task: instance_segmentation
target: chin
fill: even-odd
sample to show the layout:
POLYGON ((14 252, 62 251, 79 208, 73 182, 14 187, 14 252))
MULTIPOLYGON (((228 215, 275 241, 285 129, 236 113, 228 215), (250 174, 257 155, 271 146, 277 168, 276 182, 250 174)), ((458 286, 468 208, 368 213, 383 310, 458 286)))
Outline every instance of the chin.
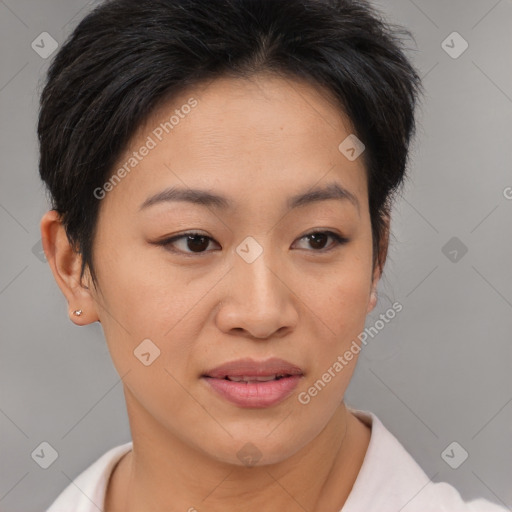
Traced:
POLYGON ((255 467, 276 464, 282 462, 291 457, 307 444, 308 440, 304 439, 302 442, 295 436, 285 433, 277 434, 277 432, 272 433, 272 429, 266 430, 260 430, 259 435, 252 435, 247 433, 246 428, 244 435, 232 437, 228 439, 224 438, 222 442, 216 444, 216 448, 212 449, 212 443, 209 444, 204 451, 211 457, 221 462, 232 465, 250 467, 255 467))

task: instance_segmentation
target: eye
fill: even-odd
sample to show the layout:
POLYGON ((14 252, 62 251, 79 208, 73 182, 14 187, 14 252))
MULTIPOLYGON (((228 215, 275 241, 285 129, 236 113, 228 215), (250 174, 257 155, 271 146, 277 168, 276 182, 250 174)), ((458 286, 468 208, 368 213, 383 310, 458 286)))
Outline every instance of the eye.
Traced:
POLYGON ((330 231, 314 231, 303 236, 298 240, 305 240, 316 250, 313 252, 326 252, 331 250, 338 246, 342 245, 350 241, 334 232, 330 231), (326 243, 330 237, 334 242, 326 249, 325 247, 326 243))
POLYGON ((199 254, 211 251, 206 251, 210 244, 210 242, 215 242, 212 238, 200 233, 192 232, 181 234, 155 243, 160 245, 173 252, 179 252, 187 254, 192 254, 194 253, 199 254))
MULTIPOLYGON (((182 253, 187 255, 196 254, 203 254, 209 252, 208 248, 212 242, 219 246, 212 238, 201 233, 193 232, 189 232, 169 238, 153 243, 164 247, 171 252, 182 253)), ((314 252, 327 252, 335 248, 348 242, 349 240, 331 231, 314 231, 303 236, 299 240, 306 240, 314 250, 314 252), (330 237, 333 241, 329 247, 325 248, 327 242, 330 237)))

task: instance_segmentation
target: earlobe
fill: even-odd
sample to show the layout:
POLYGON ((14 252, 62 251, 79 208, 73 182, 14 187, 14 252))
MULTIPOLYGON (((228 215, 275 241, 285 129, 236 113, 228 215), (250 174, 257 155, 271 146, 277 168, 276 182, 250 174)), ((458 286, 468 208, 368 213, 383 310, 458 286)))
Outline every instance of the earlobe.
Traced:
POLYGON ((377 303, 378 298, 376 289, 372 289, 369 302, 368 304, 367 313, 370 313, 375 307, 377 303))
POLYGON ((377 260, 375 267, 373 271, 371 287, 369 303, 368 304, 367 313, 370 313, 375 307, 377 303, 378 299, 378 294, 377 290, 378 284, 380 280, 382 271, 381 266, 377 260))
POLYGON ((85 325, 99 320, 95 301, 89 290, 89 287, 83 285, 80 280, 80 276, 82 260, 81 255, 74 249, 69 241, 60 217, 57 211, 51 209, 42 216, 40 225, 42 244, 47 260, 57 284, 68 302, 68 314, 71 320, 78 325, 85 325))
POLYGON ((374 263, 371 287, 371 292, 367 310, 369 314, 376 306, 378 299, 378 294, 377 289, 378 283, 382 275, 383 269, 387 256, 390 232, 390 217, 389 212, 386 212, 383 217, 384 221, 384 228, 380 240, 379 248, 378 249, 379 253, 374 263))

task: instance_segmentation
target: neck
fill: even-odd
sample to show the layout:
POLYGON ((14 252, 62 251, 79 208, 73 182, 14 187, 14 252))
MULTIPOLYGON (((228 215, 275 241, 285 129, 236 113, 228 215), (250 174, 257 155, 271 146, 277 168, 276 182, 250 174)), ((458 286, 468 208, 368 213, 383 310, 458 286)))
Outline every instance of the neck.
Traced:
POLYGON ((148 414, 136 409, 137 405, 127 392, 127 403, 133 440, 133 451, 128 453, 114 469, 107 491, 105 512, 154 512, 164 510, 197 512, 207 509, 212 512, 227 512, 243 510, 250 512, 265 510, 269 512, 279 511, 296 512, 310 511, 338 512, 343 506, 358 475, 370 438, 370 429, 349 413, 343 401, 323 430, 311 442, 287 459, 274 464, 249 467, 233 465, 216 460, 186 444, 160 425, 148 414))

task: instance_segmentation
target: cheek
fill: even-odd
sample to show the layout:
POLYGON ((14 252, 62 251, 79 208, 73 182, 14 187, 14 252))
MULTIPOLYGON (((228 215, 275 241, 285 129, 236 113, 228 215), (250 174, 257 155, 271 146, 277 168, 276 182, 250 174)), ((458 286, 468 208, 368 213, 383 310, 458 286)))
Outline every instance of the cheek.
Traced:
POLYGON ((149 339, 160 351, 157 362, 167 367, 177 367, 180 373, 186 369, 193 349, 194 340, 199 339, 201 329, 209 313, 205 310, 205 290, 211 289, 226 271, 221 268, 201 276, 190 269, 172 267, 164 257, 153 258, 146 252, 138 255, 133 251, 115 251, 110 252, 110 258, 102 260, 101 270, 98 274, 103 294, 99 299, 102 305, 102 325, 112 358, 118 370, 122 374, 133 368, 140 369, 140 363, 136 358, 134 352, 144 340, 149 339))
POLYGON ((371 288, 371 265, 368 259, 354 256, 345 260, 338 268, 328 272, 321 284, 310 288, 315 290, 314 295, 310 299, 315 311, 320 312, 320 316, 330 328, 338 342, 344 340, 348 334, 353 334, 354 330, 362 329, 364 325, 371 288))
POLYGON ((101 303, 106 311, 107 321, 110 313, 118 323, 117 327, 123 327, 119 324, 129 324, 137 330, 136 334, 149 335, 144 330, 149 328, 156 333, 158 327, 163 328, 158 322, 164 322, 170 311, 175 311, 175 315, 179 315, 179 308, 183 303, 183 289, 185 285, 183 276, 171 267, 164 265, 164 258, 155 257, 157 251, 139 247, 140 242, 129 243, 125 242, 117 244, 98 244, 97 270, 102 292, 101 303))
POLYGON ((365 321, 370 291, 371 281, 365 273, 354 272, 345 275, 333 286, 332 295, 335 299, 330 301, 331 313, 331 317, 342 333, 357 327, 362 327, 365 321))
POLYGON ((311 301, 315 306, 316 320, 313 329, 319 334, 315 338, 315 343, 307 348, 311 365, 311 371, 298 399, 312 415, 326 422, 342 399, 353 375, 361 348, 358 336, 364 329, 371 281, 368 277, 367 264, 353 264, 337 274, 336 278, 332 277, 321 288, 317 288, 317 295, 311 301))

